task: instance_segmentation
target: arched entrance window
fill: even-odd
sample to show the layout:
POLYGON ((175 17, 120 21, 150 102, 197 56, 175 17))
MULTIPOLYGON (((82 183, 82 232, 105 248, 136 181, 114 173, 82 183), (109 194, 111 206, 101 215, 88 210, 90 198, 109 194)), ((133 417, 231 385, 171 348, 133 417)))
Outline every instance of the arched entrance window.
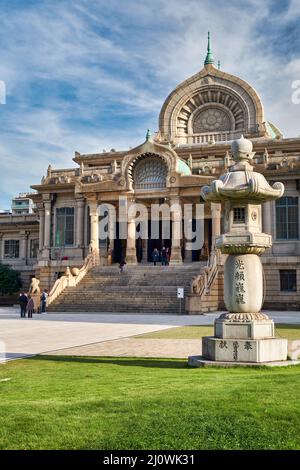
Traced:
POLYGON ((168 169, 166 164, 163 159, 158 156, 146 155, 139 158, 134 166, 133 171, 133 177, 134 189, 139 190, 148 190, 165 188, 168 169))

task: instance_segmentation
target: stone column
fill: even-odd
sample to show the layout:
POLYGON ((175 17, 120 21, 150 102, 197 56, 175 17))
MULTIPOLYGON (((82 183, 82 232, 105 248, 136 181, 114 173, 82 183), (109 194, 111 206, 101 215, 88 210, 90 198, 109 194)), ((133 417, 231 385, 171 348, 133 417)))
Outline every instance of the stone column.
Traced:
POLYGON ((220 236, 221 232, 221 204, 219 203, 211 203, 212 224, 212 248, 213 250, 215 246, 215 242, 216 238, 220 236))
POLYGON ((76 202, 76 245, 79 249, 83 247, 83 242, 84 214, 85 203, 84 199, 77 199, 76 202))
POLYGON ((39 249, 40 253, 43 249, 44 245, 44 209, 39 209, 38 214, 39 212, 39 249))
POLYGON ((51 233, 51 200, 48 200, 44 202, 44 226, 43 249, 42 258, 47 261, 50 257, 50 253, 51 233))
POLYGON ((99 216, 97 210, 97 205, 91 205, 90 208, 91 234, 90 247, 90 249, 94 252, 100 256, 99 243, 99 216))
POLYGON ((272 202, 264 202, 262 206, 262 228, 264 233, 275 235, 271 232, 273 232, 272 227, 272 202))
POLYGON ((113 263, 114 251, 114 244, 116 237, 116 232, 117 228, 116 223, 116 209, 111 207, 108 207, 108 233, 107 254, 107 264, 110 265, 113 263))
POLYGON ((126 260, 127 264, 133 264, 133 265, 137 264, 136 249, 136 231, 135 218, 129 218, 127 224, 127 241, 126 256, 126 260))
POLYGON ((50 247, 51 233, 51 201, 45 201, 44 204, 45 211, 44 214, 44 247, 47 249, 51 248, 50 247))
POLYGON ((24 261, 25 266, 27 263, 27 251, 28 237, 28 233, 26 232, 21 232, 20 235, 21 235, 20 242, 20 260, 24 261))
POLYGON ((170 265, 175 265, 182 264, 181 244, 182 232, 182 215, 181 208, 178 196, 170 198, 171 209, 174 208, 171 212, 172 224, 172 241, 171 254, 170 265))

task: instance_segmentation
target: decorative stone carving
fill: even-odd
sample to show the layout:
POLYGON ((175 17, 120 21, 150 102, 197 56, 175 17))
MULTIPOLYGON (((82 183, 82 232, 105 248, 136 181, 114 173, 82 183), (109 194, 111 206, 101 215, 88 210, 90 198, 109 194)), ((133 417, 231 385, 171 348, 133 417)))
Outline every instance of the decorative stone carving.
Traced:
POLYGON ((245 322, 261 320, 269 320, 269 317, 265 314, 261 312, 258 312, 254 313, 225 313, 220 315, 219 320, 225 320, 229 322, 245 322))
POLYGON ((230 156, 228 151, 227 151, 225 156, 224 159, 224 167, 227 169, 230 165, 231 161, 230 156))
POLYGON ((87 175, 85 176, 80 180, 84 183, 97 183, 102 181, 103 179, 103 175, 100 175, 96 173, 91 174, 93 175, 87 175))
POLYGON ((205 279, 204 274, 201 274, 193 278, 191 285, 191 293, 194 294, 200 294, 205 284, 205 279))
POLYGON ((216 108, 210 108, 199 113, 195 118, 193 122, 193 132, 196 133, 208 132, 231 131, 231 124, 229 115, 224 111, 220 109, 216 108))
POLYGON ((73 268, 72 268, 71 272, 73 276, 77 276, 79 273, 80 269, 75 267, 73 268))
POLYGON ((72 273, 69 267, 67 267, 65 272, 64 276, 68 277, 72 277, 72 273))
POLYGON ((50 178, 49 184, 66 184, 71 182, 70 177, 69 177, 65 175, 61 175, 63 176, 58 176, 50 178))
POLYGON ((124 177, 121 177, 118 182, 118 185, 122 187, 126 185, 126 181, 124 177))
POLYGON ((210 91, 205 90, 198 92, 191 98, 183 104, 182 108, 178 115, 177 122, 177 131, 179 135, 189 134, 191 132, 196 133, 225 132, 237 130, 241 130, 247 127, 247 122, 246 111, 242 102, 238 96, 231 90, 226 90, 216 87, 210 86, 210 91))
POLYGON ((41 291, 39 286, 40 282, 40 280, 34 277, 31 279, 31 283, 29 289, 29 294, 40 294, 40 290, 41 291))
POLYGON ((201 174, 207 174, 205 175, 215 174, 216 170, 216 168, 211 165, 207 164, 203 164, 205 165, 201 165, 198 171, 200 175, 201 174))
POLYGON ((268 164, 269 160, 269 156, 267 148, 265 148, 263 156, 263 162, 264 164, 268 164))
POLYGON ((114 174, 116 173, 118 169, 118 165, 116 160, 114 160, 111 164, 111 173, 114 174))

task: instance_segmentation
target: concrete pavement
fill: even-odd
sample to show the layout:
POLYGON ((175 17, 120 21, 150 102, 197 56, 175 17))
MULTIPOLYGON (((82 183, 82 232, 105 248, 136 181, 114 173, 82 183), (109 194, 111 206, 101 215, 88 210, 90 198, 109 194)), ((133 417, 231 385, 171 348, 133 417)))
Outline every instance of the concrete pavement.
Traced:
MULTIPOLYGON (((193 325, 204 325, 213 324, 215 318, 219 316, 220 312, 198 316, 176 315, 151 315, 105 314, 67 313, 35 315, 32 320, 27 318, 23 319, 20 318, 18 309, 8 308, 0 308, 0 362, 43 353, 47 353, 70 348, 79 347, 101 343, 101 348, 97 348, 102 355, 109 354, 111 342, 132 337, 144 333, 166 329, 178 326, 193 325)), ((266 312, 276 323, 300 323, 300 312, 266 312)), ((166 355, 170 358, 175 345, 170 343, 171 352, 166 355)), ((121 341, 123 351, 127 341, 121 341)), ((147 356, 151 355, 151 350, 147 351, 147 356)))

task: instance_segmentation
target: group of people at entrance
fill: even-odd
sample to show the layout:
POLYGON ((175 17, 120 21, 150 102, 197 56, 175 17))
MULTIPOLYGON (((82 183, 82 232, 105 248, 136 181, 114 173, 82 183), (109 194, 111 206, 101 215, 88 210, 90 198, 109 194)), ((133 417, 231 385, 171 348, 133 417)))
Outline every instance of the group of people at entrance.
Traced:
POLYGON ((164 266, 170 265, 169 264, 170 260, 170 248, 163 246, 160 251, 156 248, 155 247, 152 253, 152 260, 155 267, 157 264, 157 262, 161 261, 161 265, 164 266))
POLYGON ((32 295, 22 292, 19 297, 20 310, 21 318, 26 318, 26 313, 28 317, 28 318, 32 318, 33 313, 45 313, 46 311, 46 307, 47 299, 48 295, 47 290, 44 290, 41 295, 40 298, 40 304, 37 309, 35 306, 34 300, 32 296, 32 295))

